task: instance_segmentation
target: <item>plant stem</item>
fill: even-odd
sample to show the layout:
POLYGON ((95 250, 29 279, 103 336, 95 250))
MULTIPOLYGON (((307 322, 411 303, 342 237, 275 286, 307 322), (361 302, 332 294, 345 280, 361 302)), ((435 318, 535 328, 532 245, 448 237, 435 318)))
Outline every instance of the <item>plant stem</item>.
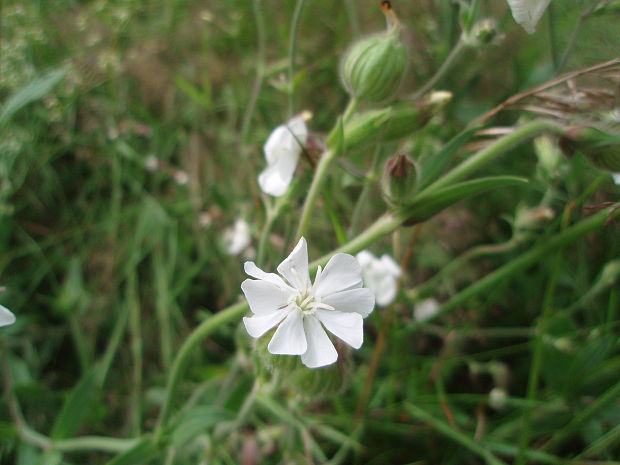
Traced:
POLYGON ((294 87, 293 83, 296 71, 297 41, 297 35, 301 18, 306 1, 304 0, 298 0, 293 15, 289 40, 289 94, 289 117, 293 117, 295 110, 294 87))
POLYGON ((465 48, 465 43, 461 37, 456 43, 440 67, 426 84, 414 93, 412 97, 413 100, 417 100, 423 96, 435 86, 446 74, 464 50, 465 48))
POLYGON ((412 404, 406 404, 406 408, 411 415, 417 419, 429 425, 438 432, 460 444, 483 458, 489 465, 507 465, 503 461, 498 458, 477 441, 465 434, 455 429, 448 424, 436 418, 424 410, 412 404))
MULTIPOLYGON (((552 238, 535 247, 461 291, 445 303, 436 314, 429 318, 425 323, 433 320, 455 309, 473 297, 480 294, 517 275, 542 259, 552 251, 575 242, 587 234, 603 227, 608 217, 608 211, 601 211, 574 225, 552 238)), ((620 217, 620 209, 612 214, 611 218, 620 217)))
POLYGON ((230 306, 220 311, 204 321, 198 326, 193 331, 185 340, 178 353, 173 363, 166 387, 166 395, 163 406, 158 419, 155 436, 158 440, 163 433, 163 429, 171 414, 172 408, 172 404, 179 382, 188 363, 193 350, 208 336, 224 325, 232 321, 238 320, 248 308, 248 304, 244 301, 230 306))
POLYGON ((241 143, 246 144, 248 139, 249 131, 259 95, 261 90, 264 78, 266 58, 266 39, 263 13, 262 0, 253 0, 253 7, 256 24, 257 34, 256 73, 251 96, 246 109, 242 123, 241 134, 241 143))
POLYGON ((439 179, 433 183, 422 192, 425 197, 440 189, 454 184, 475 171, 485 164, 512 148, 518 144, 523 142, 542 133, 549 132, 556 134, 561 134, 564 132, 562 127, 556 123, 546 120, 536 120, 519 127, 509 134, 500 138, 487 147, 481 150, 461 163, 439 179))
POLYGON ((320 192, 325 182, 329 169, 336 158, 336 152, 331 150, 326 150, 323 154, 316 169, 308 194, 305 200, 301 219, 297 230, 296 237, 299 238, 307 234, 311 218, 315 213, 314 208, 320 192))

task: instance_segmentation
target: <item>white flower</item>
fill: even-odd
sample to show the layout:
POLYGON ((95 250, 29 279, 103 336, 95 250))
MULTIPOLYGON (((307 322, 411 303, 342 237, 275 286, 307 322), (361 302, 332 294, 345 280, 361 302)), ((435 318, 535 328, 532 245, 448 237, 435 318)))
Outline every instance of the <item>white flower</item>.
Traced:
POLYGON ((616 185, 620 185, 620 173, 612 173, 613 178, 614 182, 616 185))
POLYGON ((6 308, 4 306, 0 305, 0 327, 10 325, 14 323, 15 321, 15 317, 13 313, 6 308))
POLYGON ((249 244, 251 239, 250 232, 250 228, 247 222, 242 219, 237 219, 232 227, 226 229, 224 233, 224 241, 227 252, 232 255, 239 255, 249 244))
POLYGON ((313 285, 310 281, 306 240, 302 237, 290 255, 277 267, 277 271, 284 279, 274 273, 265 273, 252 262, 245 262, 245 272, 256 279, 246 279, 241 286, 254 316, 242 319, 250 337, 259 338, 272 328, 278 326, 267 348, 271 354, 300 355, 304 365, 314 368, 332 364, 337 360, 338 354, 324 328, 356 350, 363 343, 363 319, 373 311, 375 297, 369 289, 362 288, 361 268, 353 256, 341 253, 334 255, 323 270, 319 267, 313 285))
POLYGON ((298 162, 299 156, 307 140, 308 132, 303 116, 298 116, 291 119, 287 124, 278 126, 271 134, 264 146, 264 152, 268 165, 266 169, 259 175, 258 180, 261 189, 266 193, 273 196, 280 196, 285 193, 291 181, 298 162))
POLYGON ((389 256, 384 254, 380 259, 376 258, 373 254, 366 250, 359 252, 356 257, 361 266, 365 285, 375 294, 376 301, 377 305, 383 307, 392 303, 396 297, 398 288, 398 279, 402 273, 401 269, 397 263, 389 256))
POLYGON ((523 27, 527 33, 531 34, 535 32, 536 26, 550 2, 550 0, 508 0, 508 3, 511 9, 515 21, 523 27))
POLYGON ((439 302, 433 298, 429 298, 420 302, 415 306, 414 311, 414 317, 416 321, 421 322, 425 321, 431 318, 436 315, 440 307, 439 302))

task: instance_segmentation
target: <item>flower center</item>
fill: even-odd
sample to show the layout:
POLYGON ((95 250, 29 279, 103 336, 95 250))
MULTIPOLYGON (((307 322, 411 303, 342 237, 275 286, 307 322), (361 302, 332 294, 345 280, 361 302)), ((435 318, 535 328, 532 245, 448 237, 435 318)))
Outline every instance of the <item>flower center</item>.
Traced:
POLYGON ((292 306, 295 306, 301 310, 305 314, 313 314, 316 309, 321 309, 334 310, 334 307, 322 302, 320 298, 312 293, 310 288, 310 290, 299 290, 296 295, 292 296, 289 302, 292 306))

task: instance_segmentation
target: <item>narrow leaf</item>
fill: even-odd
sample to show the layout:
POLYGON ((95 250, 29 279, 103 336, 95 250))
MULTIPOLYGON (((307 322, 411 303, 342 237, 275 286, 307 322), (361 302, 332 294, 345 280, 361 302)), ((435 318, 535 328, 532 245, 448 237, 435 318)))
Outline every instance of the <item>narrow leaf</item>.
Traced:
POLYGON ((66 74, 66 70, 56 70, 32 81, 23 87, 10 97, 5 103, 0 114, 0 125, 5 123, 18 111, 30 103, 40 99, 52 89, 66 74))
POLYGON ((81 424, 92 411, 92 404, 96 397, 97 391, 95 371, 91 369, 84 375, 67 398, 54 424, 51 435, 54 440, 63 439, 75 436, 81 424))
POLYGON ((425 221, 447 207, 459 201, 488 190, 513 184, 524 184, 529 182, 524 178, 509 176, 500 176, 496 177, 486 177, 460 183, 444 188, 429 195, 418 197, 412 205, 406 208, 407 214, 412 221, 417 222, 425 221))
POLYGON ((480 128, 474 127, 462 131, 454 137, 441 148, 438 153, 430 155, 421 161, 421 170, 422 176, 420 188, 424 189, 438 178, 453 159, 458 151, 474 134, 480 128))
POLYGON ((160 455, 158 450, 155 444, 151 438, 146 437, 129 450, 117 456, 105 465, 144 465, 153 459, 160 455))

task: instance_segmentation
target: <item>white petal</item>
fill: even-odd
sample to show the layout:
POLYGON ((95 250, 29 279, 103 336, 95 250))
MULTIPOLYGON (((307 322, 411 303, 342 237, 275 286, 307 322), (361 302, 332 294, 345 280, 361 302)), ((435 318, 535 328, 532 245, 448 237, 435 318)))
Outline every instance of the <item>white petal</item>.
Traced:
POLYGON ((307 348, 307 343, 304 329, 302 312, 298 309, 290 312, 284 321, 278 327, 273 337, 268 345, 269 352, 273 354, 292 355, 300 355, 306 352, 307 348))
POLYGON ((308 267, 308 259, 307 244, 305 238, 302 237, 296 246, 287 258, 277 267, 277 271, 289 281, 293 287, 299 290, 306 290, 310 285, 310 281, 308 267))
POLYGON ((376 304, 379 306, 383 307, 387 306, 393 302, 397 296, 398 282, 394 276, 387 274, 376 280, 370 281, 370 280, 366 283, 369 289, 375 294, 376 304))
POLYGON ((290 311, 289 309, 285 309, 269 314, 250 317, 244 317, 243 320, 244 325, 249 335, 254 338, 258 338, 260 337, 276 325, 287 316, 290 311))
POLYGON ((285 193, 292 179, 300 155, 307 140, 307 129, 304 121, 302 117, 297 117, 292 119, 285 125, 278 126, 271 134, 264 147, 265 156, 268 163, 267 168, 259 175, 258 180, 261 189, 266 193, 273 196, 279 196, 285 193))
POLYGON ((414 312, 414 317, 418 322, 422 322, 427 320, 435 316, 440 308, 440 304, 437 300, 433 298, 429 298, 415 305, 414 312))
POLYGON ((356 258, 362 267, 363 268, 368 265, 372 263, 376 260, 375 256, 370 252, 366 250, 363 250, 356 255, 356 258))
POLYGON ((243 251, 249 244, 251 239, 249 225, 244 219, 237 219, 233 227, 227 229, 224 233, 224 238, 226 245, 226 249, 230 255, 237 255, 243 251))
POLYGON ((264 171, 259 174, 258 181, 262 191, 269 195, 276 196, 282 196, 286 191, 291 181, 298 161, 298 154, 286 154, 273 164, 268 166, 264 171))
POLYGON ((3 306, 0 305, 0 327, 9 325, 13 324, 16 320, 16 319, 13 313, 3 306))
POLYGON ((337 292, 362 287, 362 270, 358 261, 352 256, 348 254, 338 253, 331 257, 325 268, 322 272, 319 283, 315 283, 315 293, 320 297, 324 297, 337 292))
POLYGON ((300 153, 307 140, 308 131, 303 117, 294 117, 287 124, 278 126, 270 135, 264 146, 264 150, 265 156, 269 164, 273 164, 283 152, 295 152, 300 153))
POLYGON ((395 262, 393 258, 386 254, 383 254, 380 260, 380 264, 384 271, 395 277, 399 277, 402 273, 400 266, 395 262))
POLYGON ((614 173, 612 174, 614 182, 616 185, 620 185, 620 173, 614 173))
POLYGON ((307 351, 302 355, 301 359, 303 364, 310 368, 315 368, 332 364, 337 360, 338 354, 333 344, 317 319, 313 316, 309 316, 304 319, 304 327, 307 337, 307 351))
POLYGON ((363 344, 363 318, 359 313, 322 310, 317 310, 316 314, 318 318, 327 330, 357 350, 363 344))
POLYGON ((262 270, 256 266, 254 262, 250 261, 244 262, 244 270, 249 276, 272 283, 280 287, 289 289, 292 293, 292 288, 285 283, 284 280, 274 273, 267 273, 262 270))
POLYGON ((530 34, 534 33, 537 24, 550 2, 550 0, 508 0, 508 3, 511 9, 512 14, 516 22, 519 24, 530 34))
POLYGON ((364 319, 372 312, 375 301, 375 296, 371 290, 364 288, 359 288, 335 293, 323 298, 322 302, 332 306, 336 311, 345 312, 354 312, 360 314, 364 319))
POLYGON ((267 281, 247 279, 241 284, 241 288, 247 300, 251 310, 254 314, 261 315, 272 313, 287 306, 290 293, 285 289, 267 281))

